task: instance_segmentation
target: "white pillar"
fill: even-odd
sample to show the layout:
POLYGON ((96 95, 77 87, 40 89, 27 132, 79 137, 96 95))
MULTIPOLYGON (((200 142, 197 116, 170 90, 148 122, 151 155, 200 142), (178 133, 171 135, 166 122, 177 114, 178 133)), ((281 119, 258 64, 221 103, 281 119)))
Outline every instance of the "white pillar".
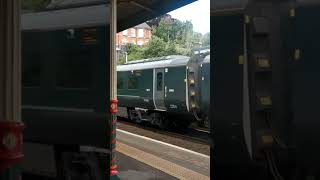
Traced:
POLYGON ((117 111, 117 74, 116 67, 117 69, 116 48, 116 44, 117 22, 117 0, 111 0, 110 7, 111 5, 110 12, 111 10, 110 19, 110 72, 110 105, 111 121, 110 125, 111 129, 110 128, 111 135, 110 139, 111 147, 110 168, 110 179, 116 179, 118 171, 117 170, 116 158, 115 154, 116 144, 116 133, 117 115, 116 117, 117 111))
POLYGON ((111 6, 110 11, 111 9, 110 24, 110 55, 111 53, 110 60, 110 65, 111 91, 111 99, 117 99, 117 75, 116 68, 117 64, 116 53, 116 42, 117 24, 117 0, 109 0, 111 1, 110 6, 111 6))
POLYGON ((20 0, 0 0, 0 144, 3 146, 0 146, 0 169, 9 167, 22 157, 21 151, 22 143, 21 103, 21 76, 20 33, 20 0))

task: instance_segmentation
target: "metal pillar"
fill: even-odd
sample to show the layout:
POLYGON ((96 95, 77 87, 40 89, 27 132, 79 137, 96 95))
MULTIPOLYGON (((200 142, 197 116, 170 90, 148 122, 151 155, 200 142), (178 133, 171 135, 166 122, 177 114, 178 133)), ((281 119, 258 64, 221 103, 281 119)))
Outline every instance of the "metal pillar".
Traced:
POLYGON ((116 44, 117 22, 117 0, 109 0, 111 1, 110 6, 110 13, 111 11, 110 18, 110 54, 111 52, 110 59, 110 82, 111 84, 110 89, 111 87, 110 96, 110 102, 111 124, 111 131, 110 136, 111 148, 110 169, 110 178, 113 179, 118 179, 117 174, 117 166, 115 154, 116 148, 116 131, 117 115, 116 117, 117 111, 117 73, 116 69, 117 63, 116 44))
POLYGON ((21 89, 20 85, 21 79, 20 39, 20 0, 1 0, 0 3, 0 172, 0 178, 8 180, 19 178, 18 169, 12 167, 23 158, 22 149, 22 133, 23 125, 21 121, 21 114, 20 110, 21 98, 21 89))

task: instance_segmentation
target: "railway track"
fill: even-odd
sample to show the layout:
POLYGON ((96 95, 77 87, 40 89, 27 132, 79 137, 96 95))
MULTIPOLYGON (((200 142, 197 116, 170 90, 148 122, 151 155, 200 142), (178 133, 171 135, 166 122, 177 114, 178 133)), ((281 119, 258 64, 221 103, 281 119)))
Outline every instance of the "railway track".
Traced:
POLYGON ((144 123, 138 124, 134 122, 131 122, 127 119, 122 117, 118 117, 118 122, 129 126, 132 126, 156 133, 161 134, 180 139, 187 141, 209 145, 210 143, 210 132, 205 128, 194 128, 180 129, 176 129, 162 130, 157 127, 153 127, 153 126, 147 123, 144 123))

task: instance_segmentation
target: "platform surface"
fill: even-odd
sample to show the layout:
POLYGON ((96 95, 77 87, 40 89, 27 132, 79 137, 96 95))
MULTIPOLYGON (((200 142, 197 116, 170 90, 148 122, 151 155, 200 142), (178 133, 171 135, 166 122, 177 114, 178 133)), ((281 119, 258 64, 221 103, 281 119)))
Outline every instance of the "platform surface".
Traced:
POLYGON ((208 156, 165 143, 117 129, 117 145, 119 169, 119 177, 122 179, 185 179, 205 180, 210 179, 210 157, 208 156))
POLYGON ((143 163, 132 158, 121 153, 117 153, 118 166, 118 170, 119 172, 118 177, 122 180, 172 180, 176 180, 178 179, 174 177, 163 172, 143 163))

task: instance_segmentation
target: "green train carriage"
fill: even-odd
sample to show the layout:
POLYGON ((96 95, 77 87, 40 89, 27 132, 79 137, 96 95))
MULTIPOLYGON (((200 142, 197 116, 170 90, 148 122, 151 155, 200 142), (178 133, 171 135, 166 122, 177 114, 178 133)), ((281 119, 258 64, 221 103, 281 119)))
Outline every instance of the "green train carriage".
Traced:
POLYGON ((189 83, 187 83, 188 75, 188 64, 191 57, 174 55, 155 59, 138 60, 125 65, 120 65, 117 67, 118 75, 118 94, 119 106, 127 109, 127 114, 130 119, 138 122, 145 121, 149 121, 154 124, 164 128, 173 123, 180 127, 187 127, 195 118, 190 114, 189 89, 189 83), (174 118, 178 116, 181 118, 174 118))
POLYGON ((201 113, 200 111, 202 122, 201 120, 202 125, 206 127, 211 127, 209 126, 210 122, 209 118, 210 108, 210 64, 210 55, 207 55, 204 59, 200 64, 200 76, 199 74, 200 80, 200 91, 199 89, 200 95, 200 107, 201 113))

